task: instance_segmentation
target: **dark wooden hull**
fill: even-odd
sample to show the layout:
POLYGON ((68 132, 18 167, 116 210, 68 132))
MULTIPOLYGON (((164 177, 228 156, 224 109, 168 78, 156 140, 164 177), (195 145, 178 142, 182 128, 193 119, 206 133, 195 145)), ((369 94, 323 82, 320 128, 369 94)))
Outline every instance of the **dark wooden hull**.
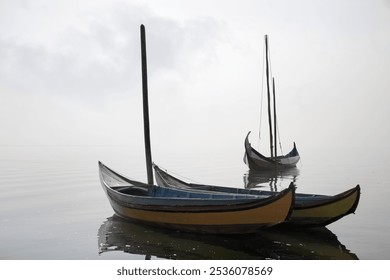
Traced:
POLYGON ((293 148, 288 154, 283 156, 279 156, 275 158, 267 157, 263 155, 254 149, 249 142, 249 137, 250 131, 246 136, 244 144, 245 148, 244 161, 251 170, 268 170, 294 168, 300 159, 300 157, 295 145, 295 142, 293 148))

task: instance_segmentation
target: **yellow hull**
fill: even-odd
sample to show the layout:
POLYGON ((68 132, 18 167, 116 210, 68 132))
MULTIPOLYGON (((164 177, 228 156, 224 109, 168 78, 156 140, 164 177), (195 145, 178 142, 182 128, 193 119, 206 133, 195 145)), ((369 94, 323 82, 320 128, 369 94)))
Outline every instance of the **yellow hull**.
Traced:
POLYGON ((349 191, 339 195, 336 199, 328 202, 321 205, 316 205, 312 207, 307 207, 301 208, 295 207, 288 222, 291 224, 313 226, 324 226, 341 218, 355 211, 359 201, 360 197, 360 188, 359 186, 349 191))
POLYGON ((156 195, 154 188, 164 188, 156 186, 151 186, 138 182, 133 181, 119 174, 99 163, 99 170, 101 182, 112 207, 116 214, 129 220, 188 231, 193 231, 205 233, 216 233, 233 234, 252 232, 259 228, 272 226, 283 222, 291 216, 293 202, 295 197, 295 187, 291 186, 279 193, 266 197, 252 197, 245 199, 234 196, 218 196, 201 194, 191 198, 194 194, 186 190, 182 196, 174 196, 181 192, 162 193, 165 195, 156 195))
POLYGON ((284 222, 289 217, 294 197, 294 189, 289 189, 286 193, 277 199, 266 204, 262 203, 251 204, 230 210, 216 210, 180 211, 180 209, 161 211, 140 209, 128 207, 121 205, 109 197, 112 206, 114 210, 119 216, 132 220, 158 225, 192 231, 211 233, 242 233, 252 231, 264 227, 270 226, 284 222))
MULTIPOLYGON (((293 204, 293 210, 291 215, 285 224, 289 226, 317 227, 327 225, 349 214, 354 213, 358 205, 360 196, 360 187, 358 184, 356 187, 339 194, 331 196, 327 195, 305 194, 295 194, 295 200, 293 204)), ((238 194, 259 195, 259 194, 274 195, 275 192, 260 191, 254 190, 246 190, 234 188, 208 185, 202 185, 187 183, 176 178, 163 171, 155 165, 156 178, 160 185, 169 187, 210 192, 238 194)))

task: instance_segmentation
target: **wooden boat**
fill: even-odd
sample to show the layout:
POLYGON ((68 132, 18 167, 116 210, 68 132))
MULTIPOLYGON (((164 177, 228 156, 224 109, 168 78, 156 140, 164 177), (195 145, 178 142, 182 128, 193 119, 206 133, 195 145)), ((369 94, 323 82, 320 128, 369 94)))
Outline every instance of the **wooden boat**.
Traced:
POLYGON ((148 184, 137 182, 115 172, 99 162, 99 173, 101 183, 115 213, 124 218, 145 223, 188 231, 207 233, 233 234, 252 232, 259 228, 272 226, 283 222, 290 216, 295 190, 291 187, 280 193, 272 196, 233 195, 228 193, 218 194, 211 192, 195 192, 191 190, 175 189, 153 185, 153 175, 151 155, 149 121, 146 54, 145 26, 140 25, 143 98, 144 127, 145 149, 148 184))
MULTIPOLYGON (((312 227, 325 226, 336 221, 349 214, 354 213, 358 205, 360 197, 360 187, 359 185, 339 194, 333 196, 313 194, 308 194, 296 193, 293 205, 293 210, 290 218, 283 223, 284 225, 306 227, 312 227)), ((155 175, 157 181, 159 185, 174 188, 198 190, 200 192, 206 191, 207 192, 213 191, 217 193, 245 194, 248 195, 273 195, 278 192, 259 190, 238 188, 226 187, 207 185, 187 183, 169 174, 161 169, 156 165, 154 165, 155 175)), ((293 183, 291 183, 290 188, 292 187, 293 183)))
POLYGON ((245 148, 244 161, 250 169, 257 170, 277 169, 294 167, 300 159, 300 156, 296 147, 295 142, 292 150, 288 154, 284 155, 278 156, 277 141, 277 128, 276 107, 275 84, 274 80, 272 77, 273 100, 272 99, 273 107, 273 115, 271 111, 270 75, 268 43, 268 36, 265 34, 265 49, 266 71, 266 82, 267 90, 268 110, 269 133, 270 141, 270 156, 268 157, 255 150, 251 145, 248 139, 250 132, 247 135, 245 139, 245 148))
POLYGON ((151 185, 132 180, 110 169, 99 161, 100 181, 113 209, 118 216, 135 221, 187 231, 192 231, 204 233, 231 234, 238 234, 252 232, 260 228, 272 226, 283 222, 289 218, 294 197, 294 188, 291 187, 279 193, 270 196, 206 192, 201 192, 189 189, 167 188, 163 186, 151 185))
POLYGON ((291 151, 287 154, 282 156, 272 157, 267 157, 263 155, 253 148, 250 143, 248 138, 251 132, 248 132, 244 142, 245 150, 244 161, 247 166, 252 170, 268 170, 281 169, 294 168, 299 161, 300 160, 300 156, 297 150, 295 142, 291 151))

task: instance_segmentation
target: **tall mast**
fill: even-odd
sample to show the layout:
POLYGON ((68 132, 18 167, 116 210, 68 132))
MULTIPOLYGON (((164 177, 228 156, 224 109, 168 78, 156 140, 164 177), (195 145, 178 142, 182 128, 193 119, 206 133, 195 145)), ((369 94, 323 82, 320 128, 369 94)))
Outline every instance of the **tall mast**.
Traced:
POLYGON ((273 86, 273 100, 274 122, 274 153, 275 159, 277 156, 277 125, 276 108, 275 86, 275 82, 274 78, 272 78, 273 86))
POLYGON ((267 88, 268 108, 268 112, 269 128, 270 142, 270 146, 271 158, 275 157, 274 156, 273 151, 273 138, 272 134, 273 134, 272 130, 272 126, 271 107, 271 98, 270 94, 269 75, 269 66, 268 55, 269 57, 268 48, 268 35, 265 35, 265 42, 266 62, 266 76, 267 88))
POLYGON ((148 184, 153 184, 153 179, 152 162, 151 153, 150 134, 149 119, 148 98, 148 94, 147 71, 147 65, 146 48, 145 29, 144 25, 140 25, 141 45, 141 51, 142 73, 142 78, 143 100, 143 108, 144 126, 144 130, 145 152, 146 160, 147 174, 148 184))

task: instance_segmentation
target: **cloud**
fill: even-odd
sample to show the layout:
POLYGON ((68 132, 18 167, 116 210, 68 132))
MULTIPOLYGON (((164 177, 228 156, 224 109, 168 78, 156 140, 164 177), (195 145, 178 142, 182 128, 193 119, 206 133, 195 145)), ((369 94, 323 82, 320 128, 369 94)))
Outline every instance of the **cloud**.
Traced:
POLYGON ((0 58, 2 62, 0 66, 0 82, 8 87, 13 88, 15 92, 44 92, 63 95, 89 102, 92 97, 96 99, 127 94, 140 85, 140 57, 139 24, 144 23, 147 27, 147 34, 149 65, 149 75, 155 75, 168 72, 178 75, 184 71, 188 71, 200 59, 208 59, 213 56, 212 52, 218 38, 218 24, 210 19, 198 19, 182 23, 156 16, 146 9, 141 7, 120 4, 109 11, 105 11, 108 15, 97 14, 85 16, 85 21, 81 28, 68 27, 60 36, 56 35, 55 48, 42 45, 6 41, 0 38, 0 58), (181 68, 179 72, 177 67, 181 68))
MULTIPOLYGON (((0 36, 0 95, 4 101, 1 105, 1 125, 7 135, 2 139, 2 144, 22 143, 44 144, 108 143, 108 135, 102 137, 101 124, 107 127, 111 125, 113 130, 124 120, 133 120, 139 124, 138 135, 142 129, 140 109, 133 104, 141 99, 140 39, 139 27, 142 22, 147 27, 147 41, 149 78, 151 86, 163 92, 176 92, 180 85, 185 83, 187 77, 198 71, 197 66, 200 62, 216 58, 216 47, 221 39, 220 24, 211 18, 192 19, 181 22, 158 16, 148 9, 141 6, 118 4, 100 12, 94 11, 83 12, 77 23, 66 24, 50 39, 29 41, 28 34, 21 33, 16 37, 0 36), (171 82, 177 83, 173 91, 171 82)), ((157 96, 155 103, 164 100, 169 103, 170 94, 157 96)))

